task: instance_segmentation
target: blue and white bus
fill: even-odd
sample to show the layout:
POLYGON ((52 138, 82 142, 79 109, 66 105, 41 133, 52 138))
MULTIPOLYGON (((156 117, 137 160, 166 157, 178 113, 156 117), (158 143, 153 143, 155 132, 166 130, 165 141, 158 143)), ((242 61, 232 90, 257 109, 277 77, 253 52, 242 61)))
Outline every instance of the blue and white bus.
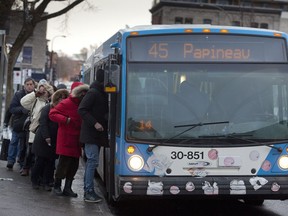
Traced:
POLYGON ((109 201, 117 201, 131 197, 157 197, 166 198, 170 197, 207 198, 229 198, 242 199, 248 203, 260 205, 267 199, 276 199, 283 200, 288 198, 288 69, 287 34, 277 31, 253 28, 201 25, 155 25, 150 26, 142 26, 121 30, 100 46, 83 66, 83 78, 85 83, 91 83, 95 78, 95 71, 99 68, 105 69, 105 89, 109 95, 109 129, 110 147, 101 150, 101 161, 98 171, 105 184, 109 201))

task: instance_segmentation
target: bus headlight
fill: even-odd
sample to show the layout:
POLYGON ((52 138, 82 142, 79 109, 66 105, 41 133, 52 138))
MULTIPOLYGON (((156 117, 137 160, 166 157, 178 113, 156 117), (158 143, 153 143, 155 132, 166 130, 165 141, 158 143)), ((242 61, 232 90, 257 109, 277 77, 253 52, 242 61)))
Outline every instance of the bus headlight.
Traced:
POLYGON ((288 169, 288 155, 284 155, 280 157, 278 161, 278 164, 281 169, 286 169, 284 170, 288 169))
POLYGON ((134 171, 138 171, 142 169, 144 165, 144 161, 142 157, 138 155, 134 155, 130 157, 128 161, 128 165, 131 170, 134 171))

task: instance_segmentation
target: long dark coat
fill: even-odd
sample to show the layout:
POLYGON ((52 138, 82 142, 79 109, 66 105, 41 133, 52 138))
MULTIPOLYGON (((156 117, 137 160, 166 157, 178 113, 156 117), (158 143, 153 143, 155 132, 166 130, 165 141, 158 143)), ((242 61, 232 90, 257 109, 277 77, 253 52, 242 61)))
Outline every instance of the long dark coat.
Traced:
POLYGON ((57 156, 55 152, 56 152, 56 142, 57 136, 58 124, 57 123, 50 120, 49 115, 51 104, 48 104, 42 108, 39 121, 39 127, 36 133, 34 141, 32 147, 32 152, 37 156, 39 156, 49 158, 56 158, 57 156), (51 146, 48 146, 48 144, 45 139, 47 138, 51 138, 51 146))
POLYGON ((91 85, 89 90, 79 105, 78 112, 82 118, 82 123, 80 137, 80 141, 83 143, 96 144, 103 147, 103 139, 107 139, 107 128, 108 123, 107 119, 108 113, 108 98, 107 94, 103 90, 103 86, 98 81, 94 81, 91 85), (103 126, 104 130, 103 132, 97 131, 94 125, 98 122, 103 126))

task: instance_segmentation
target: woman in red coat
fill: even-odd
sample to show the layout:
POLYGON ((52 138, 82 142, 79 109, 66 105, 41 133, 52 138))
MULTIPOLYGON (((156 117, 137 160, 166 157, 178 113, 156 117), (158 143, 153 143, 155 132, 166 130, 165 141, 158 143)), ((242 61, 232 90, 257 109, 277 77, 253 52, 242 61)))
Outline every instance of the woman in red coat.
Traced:
POLYGON ((64 99, 56 106, 50 110, 49 117, 51 120, 58 123, 58 130, 57 137, 56 152, 59 156, 59 161, 56 170, 55 175, 54 192, 58 195, 62 195, 73 197, 77 197, 77 194, 73 192, 71 188, 74 177, 78 169, 79 165, 79 158, 81 155, 81 146, 79 141, 81 125, 82 121, 77 111, 80 103, 82 99, 90 87, 80 82, 74 82, 71 87, 71 93, 68 98, 64 99), (64 188, 62 193, 61 187, 61 183, 62 179, 66 179, 64 188))

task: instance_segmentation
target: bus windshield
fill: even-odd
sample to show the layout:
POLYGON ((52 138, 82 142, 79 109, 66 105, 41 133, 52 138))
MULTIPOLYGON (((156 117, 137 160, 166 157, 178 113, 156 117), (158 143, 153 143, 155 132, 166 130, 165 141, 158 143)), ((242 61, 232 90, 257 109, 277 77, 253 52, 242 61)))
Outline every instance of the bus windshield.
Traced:
MULTIPOLYGON (((288 65, 280 63, 276 64, 245 63, 193 63, 153 62, 130 62, 127 66, 126 131, 126 136, 129 141, 160 142, 166 140, 177 143, 185 140, 190 143, 213 136, 213 142, 224 144, 216 141, 229 137, 237 136, 252 140, 269 142, 288 139, 288 86, 288 65), (198 123, 197 127, 182 133, 190 126, 198 123)), ((241 139, 235 139, 233 143, 242 143, 241 139)))

